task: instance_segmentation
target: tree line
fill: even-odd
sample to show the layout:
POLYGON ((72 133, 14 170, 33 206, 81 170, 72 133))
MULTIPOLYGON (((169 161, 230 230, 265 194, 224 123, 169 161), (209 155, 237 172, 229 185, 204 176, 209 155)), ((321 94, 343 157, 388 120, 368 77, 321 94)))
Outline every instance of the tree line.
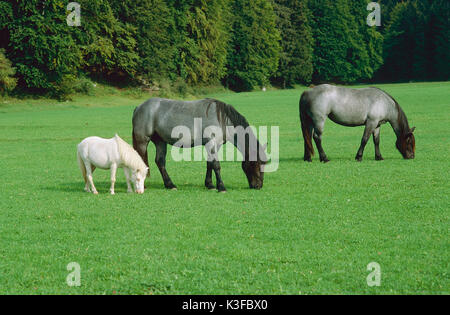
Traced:
POLYGON ((191 86, 221 84, 236 91, 246 91, 271 84, 286 88, 294 85, 327 82, 348 83, 372 81, 449 80, 449 0, 408 0, 402 1, 380 0, 382 23, 381 27, 369 27, 366 22, 368 0, 117 0, 77 0, 81 7, 81 26, 71 28, 66 21, 68 0, 0 0, 0 92, 16 91, 60 97, 73 92, 86 90, 91 79, 117 84, 129 84, 157 86, 165 82, 180 82, 191 86))

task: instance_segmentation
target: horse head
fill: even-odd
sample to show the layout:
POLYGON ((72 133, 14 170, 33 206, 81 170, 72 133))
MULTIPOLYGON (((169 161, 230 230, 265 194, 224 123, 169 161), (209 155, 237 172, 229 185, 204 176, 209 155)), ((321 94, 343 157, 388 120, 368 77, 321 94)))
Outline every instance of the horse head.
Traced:
POLYGON ((247 156, 242 163, 242 168, 244 172, 247 177, 249 184, 250 189, 258 189, 256 190, 262 189, 264 180, 264 167, 267 162, 267 157, 265 151, 267 145, 261 146, 258 141, 258 149, 256 153, 257 156, 255 160, 247 156))
POLYGON ((416 128, 414 127, 411 129, 402 135, 401 135, 397 137, 396 146, 399 151, 402 155, 404 159, 414 159, 415 157, 415 141, 414 132, 416 128))
POLYGON ((145 189, 144 185, 145 183, 145 179, 146 179, 149 168, 147 167, 133 171, 132 172, 132 181, 134 184, 136 193, 141 194, 143 194, 145 189))

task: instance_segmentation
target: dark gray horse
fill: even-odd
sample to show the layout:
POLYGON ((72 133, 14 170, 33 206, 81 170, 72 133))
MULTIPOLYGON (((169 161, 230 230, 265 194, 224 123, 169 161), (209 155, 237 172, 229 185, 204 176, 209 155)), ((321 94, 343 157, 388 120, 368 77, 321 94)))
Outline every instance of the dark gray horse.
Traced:
POLYGON ((250 188, 259 189, 263 188, 264 172, 264 165, 267 161, 265 150, 260 144, 250 127, 246 119, 231 106, 217 100, 209 99, 194 101, 181 101, 157 98, 152 98, 135 109, 133 117, 133 145, 136 151, 140 154, 147 166, 149 165, 147 151, 149 142, 152 141, 156 147, 156 157, 155 161, 159 169, 167 189, 176 189, 166 170, 166 164, 167 144, 185 148, 203 145, 207 148, 208 158, 205 185, 208 189, 217 189, 220 193, 226 190, 220 174, 220 165, 218 155, 221 146, 228 141, 234 144, 243 156, 242 168, 247 177, 250 188), (187 130, 190 137, 180 137, 179 130, 187 130), (213 169, 216 176, 216 188, 212 182, 212 173, 213 169), (200 121, 200 125, 196 125, 195 121, 200 121), (216 130, 211 132, 211 126, 216 130))
POLYGON ((365 126, 362 142, 356 156, 356 161, 362 161, 364 149, 371 135, 373 135, 375 147, 375 160, 383 160, 379 147, 380 139, 380 126, 386 122, 390 123, 397 137, 396 146, 405 159, 415 159, 415 138, 413 133, 415 128, 410 128, 405 114, 396 101, 387 93, 377 88, 352 89, 323 84, 303 93, 300 100, 300 116, 305 148, 304 160, 311 162, 311 157, 314 153, 311 138, 313 137, 320 155, 320 161, 325 163, 329 161, 322 147, 322 135, 327 117, 338 124, 351 127, 358 126, 365 126))

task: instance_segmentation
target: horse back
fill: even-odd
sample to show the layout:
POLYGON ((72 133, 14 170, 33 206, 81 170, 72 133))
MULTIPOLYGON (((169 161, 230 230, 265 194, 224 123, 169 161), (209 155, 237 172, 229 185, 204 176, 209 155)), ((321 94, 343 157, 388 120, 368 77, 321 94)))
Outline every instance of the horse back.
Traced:
POLYGON ((202 127, 202 132, 205 127, 213 125, 219 125, 216 105, 214 105, 215 100, 207 99, 192 101, 184 101, 156 98, 152 98, 136 108, 133 117, 133 126, 134 134, 138 137, 143 136, 150 137, 156 134, 169 144, 173 144, 172 131, 176 128, 181 126, 186 127, 194 134, 194 119, 201 119, 202 127))
POLYGON ((341 87, 330 85, 320 85, 311 90, 307 91, 306 95, 309 112, 314 116, 319 117, 328 117, 336 123, 347 126, 357 126, 364 125, 367 120, 375 120, 382 121, 389 117, 394 107, 392 100, 381 90, 370 88, 357 89, 341 87))

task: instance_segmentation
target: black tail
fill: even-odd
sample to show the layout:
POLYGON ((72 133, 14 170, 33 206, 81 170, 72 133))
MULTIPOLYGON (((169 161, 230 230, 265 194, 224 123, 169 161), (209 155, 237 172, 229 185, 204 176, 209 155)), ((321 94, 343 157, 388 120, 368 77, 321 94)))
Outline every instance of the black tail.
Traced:
POLYGON ((141 155, 143 154, 138 149, 138 144, 139 144, 136 137, 135 132, 135 116, 138 108, 137 106, 134 110, 133 115, 133 120, 132 118, 133 125, 132 134, 133 148, 142 156, 140 157, 145 158, 141 155))
POLYGON ((308 103, 305 91, 301 97, 299 107, 301 124, 304 141, 305 147, 305 162, 306 160, 310 161, 311 155, 314 155, 314 149, 312 143, 312 137, 313 123, 312 119, 307 112, 307 107, 308 103))
POLYGON ((132 135, 133 147, 139 154, 138 148, 138 144, 134 130, 133 129, 132 135))

